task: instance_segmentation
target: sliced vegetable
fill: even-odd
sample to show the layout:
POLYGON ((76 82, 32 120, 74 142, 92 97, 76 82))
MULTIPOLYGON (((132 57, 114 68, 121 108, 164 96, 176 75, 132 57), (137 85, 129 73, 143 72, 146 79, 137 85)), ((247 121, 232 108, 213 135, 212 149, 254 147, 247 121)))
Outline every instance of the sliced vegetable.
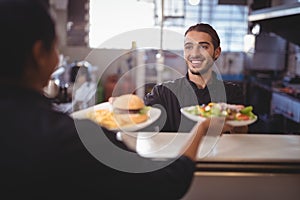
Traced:
POLYGON ((144 106, 143 108, 139 110, 140 115, 141 114, 145 114, 149 111, 151 107, 149 106, 144 106))
POLYGON ((246 107, 241 110, 240 109, 240 113, 245 114, 250 114, 248 113, 252 112, 253 108, 252 106, 248 106, 246 107))
POLYGON ((254 107, 250 106, 245 107, 242 105, 238 105, 222 103, 214 103, 212 102, 206 105, 198 105, 189 107, 185 109, 185 111, 191 114, 204 117, 225 117, 229 120, 240 120, 238 121, 253 119, 256 117, 252 112, 253 108, 254 107))
POLYGON ((249 120, 250 118, 251 117, 245 114, 239 113, 237 113, 235 117, 236 120, 249 120))

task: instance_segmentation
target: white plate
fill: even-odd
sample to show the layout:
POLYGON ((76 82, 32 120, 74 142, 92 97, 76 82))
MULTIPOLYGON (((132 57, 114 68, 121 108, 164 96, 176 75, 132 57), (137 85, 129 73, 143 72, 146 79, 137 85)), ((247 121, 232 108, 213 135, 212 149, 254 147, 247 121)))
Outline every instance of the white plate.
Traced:
MULTIPOLYGON (((177 132, 179 133, 169 132, 126 132, 128 133, 121 132, 117 132, 117 139, 124 142, 129 148, 137 152, 140 156, 148 158, 162 159, 167 158, 175 158, 179 156, 183 147, 187 145, 193 135, 190 133, 185 133, 177 132)), ((197 153, 197 158, 200 159, 207 157, 213 150, 216 144, 218 143, 220 136, 208 136, 204 136, 199 145, 199 149, 197 153)))
MULTIPOLYGON (((139 130, 148 126, 158 119, 161 113, 161 110, 157 108, 151 107, 149 111, 148 112, 149 116, 148 120, 142 123, 125 126, 120 127, 116 128, 108 128, 109 130, 116 131, 135 131, 139 130)), ((78 119, 87 119, 87 113, 93 111, 93 110, 106 109, 112 111, 112 106, 109 102, 105 102, 105 103, 98 104, 89 108, 78 111, 75 112, 71 114, 71 117, 78 119)))
POLYGON ((246 120, 240 120, 242 121, 234 120, 230 120, 226 121, 226 123, 232 126, 245 126, 249 125, 253 123, 257 120, 257 116, 256 115, 254 119, 246 120))
MULTIPOLYGON (((249 125, 253 123, 257 120, 257 116, 256 115, 254 119, 246 120, 240 120, 242 121, 234 120, 228 120, 225 122, 229 125, 234 126, 244 126, 249 125)), ((191 120, 198 122, 201 122, 205 120, 206 118, 201 116, 197 116, 185 111, 185 109, 191 108, 195 106, 188 106, 190 107, 185 107, 180 109, 181 113, 191 120)))
POLYGON ((185 107, 180 109, 181 113, 191 120, 198 122, 201 122, 205 120, 205 118, 201 116, 197 116, 185 111, 185 109, 191 108, 195 106, 188 106, 190 107, 185 107))

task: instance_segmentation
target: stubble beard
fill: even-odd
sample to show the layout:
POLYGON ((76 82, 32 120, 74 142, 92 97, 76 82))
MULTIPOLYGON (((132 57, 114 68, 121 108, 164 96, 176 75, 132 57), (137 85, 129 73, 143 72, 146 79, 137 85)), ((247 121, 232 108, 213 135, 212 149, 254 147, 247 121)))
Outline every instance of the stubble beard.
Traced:
POLYGON ((186 65, 188 69, 188 71, 189 71, 194 75, 202 76, 204 75, 211 69, 212 65, 211 63, 211 65, 207 65, 203 68, 200 69, 196 71, 191 69, 191 67, 189 67, 189 65, 188 61, 186 61, 186 65))
POLYGON ((188 71, 189 71, 194 75, 202 76, 206 74, 212 67, 214 63, 215 58, 215 54, 210 58, 212 59, 211 62, 205 64, 205 67, 200 69, 196 71, 192 70, 192 67, 189 67, 189 65, 188 61, 186 61, 186 65, 188 69, 188 71))

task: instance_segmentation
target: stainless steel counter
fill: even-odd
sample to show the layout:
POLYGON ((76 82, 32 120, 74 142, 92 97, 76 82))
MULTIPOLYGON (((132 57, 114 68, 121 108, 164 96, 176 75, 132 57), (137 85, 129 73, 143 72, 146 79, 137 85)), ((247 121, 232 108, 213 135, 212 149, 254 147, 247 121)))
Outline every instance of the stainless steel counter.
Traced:
POLYGON ((202 159, 208 161, 220 161, 261 162, 300 162, 300 136, 296 135, 278 135, 256 134, 229 134, 227 135, 222 135, 219 140, 217 144, 211 153, 207 157, 202 159))
MULTIPOLYGON (((267 199, 278 200, 286 199, 291 200, 300 200, 300 192, 299 188, 300 182, 300 135, 280 135, 258 134, 230 134, 219 137, 207 137, 201 142, 198 153, 197 170, 189 190, 182 200, 196 200, 200 199, 219 200, 225 199, 236 200, 244 199, 245 200, 263 200, 267 199)), ((142 156, 152 158, 165 158, 178 156, 181 148, 189 140, 190 133, 162 133, 138 132, 136 133, 121 134, 124 141, 128 146, 135 150, 142 156)))
MULTIPOLYGON (((294 135, 248 134, 225 134, 219 137, 210 137, 206 136, 202 141, 199 147, 198 154, 198 160, 197 165, 199 170, 210 171, 216 171, 220 170, 224 171, 228 170, 253 171, 285 171, 300 173, 300 135, 294 135)), ((188 140, 191 134, 187 133, 163 133, 141 132, 135 133, 121 134, 125 143, 144 157, 165 159, 163 158, 173 158, 180 155, 180 151, 188 140)))
POLYGON ((220 139, 215 147, 207 157, 200 159, 197 166, 200 171, 223 171, 246 172, 257 172, 264 173, 262 172, 273 173, 300 173, 300 136, 296 135, 277 135, 255 134, 244 134, 242 135, 223 135, 220 139))

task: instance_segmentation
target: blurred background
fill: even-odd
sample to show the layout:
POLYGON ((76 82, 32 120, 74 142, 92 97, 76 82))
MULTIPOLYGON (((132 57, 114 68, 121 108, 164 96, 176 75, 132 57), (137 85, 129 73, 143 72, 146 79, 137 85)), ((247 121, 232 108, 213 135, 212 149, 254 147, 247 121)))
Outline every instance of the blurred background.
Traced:
POLYGON ((248 128, 251 133, 300 134, 300 108, 300 29, 297 22, 300 22, 300 3, 296 0, 125 0, 46 0, 52 10, 57 23, 57 28, 60 41, 59 48, 61 55, 61 61, 58 71, 52 75, 52 81, 57 87, 57 91, 50 94, 58 109, 71 113, 70 102, 75 99, 78 105, 72 105, 73 111, 106 101, 112 96, 116 96, 126 93, 135 93, 141 97, 151 90, 154 85, 163 81, 172 80, 186 74, 185 62, 182 57, 184 33, 188 27, 197 23, 210 23, 220 35, 222 52, 221 56, 216 63, 216 69, 222 79, 238 83, 244 88, 246 105, 253 105, 254 111, 260 119, 248 128))

